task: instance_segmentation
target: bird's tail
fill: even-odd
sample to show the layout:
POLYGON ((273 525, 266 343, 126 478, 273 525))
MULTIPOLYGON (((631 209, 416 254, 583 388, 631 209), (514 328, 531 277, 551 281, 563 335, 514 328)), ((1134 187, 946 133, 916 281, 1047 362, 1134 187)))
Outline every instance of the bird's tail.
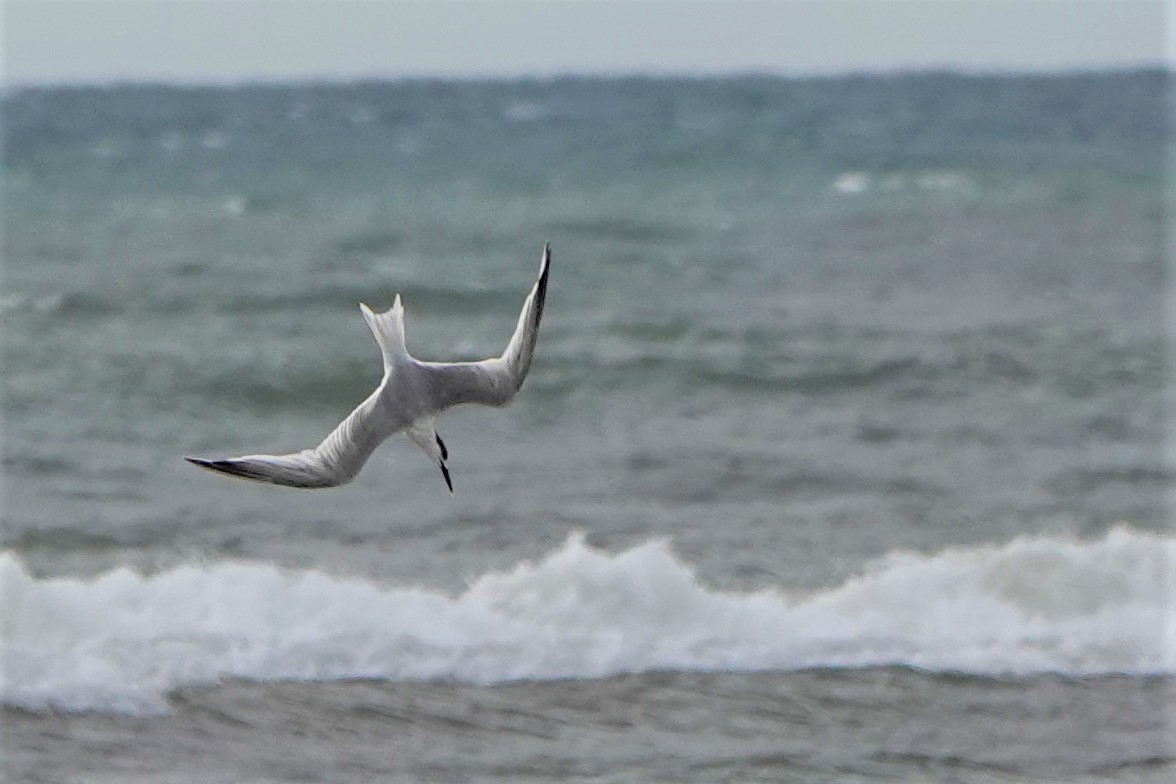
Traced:
POLYGON ((360 309, 380 348, 383 357, 385 370, 390 369, 397 359, 407 354, 403 317, 404 311, 400 296, 397 294, 392 308, 383 314, 374 313, 366 304, 360 303, 360 309))

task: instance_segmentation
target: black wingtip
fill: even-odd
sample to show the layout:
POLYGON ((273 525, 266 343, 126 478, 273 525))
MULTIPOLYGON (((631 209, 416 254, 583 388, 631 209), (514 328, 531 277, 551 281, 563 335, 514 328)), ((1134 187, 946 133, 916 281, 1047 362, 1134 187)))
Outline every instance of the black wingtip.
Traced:
POLYGON ((194 457, 185 456, 185 460, 195 465, 208 470, 233 475, 241 475, 229 461, 225 460, 212 460, 194 457))
POLYGON ((185 460, 195 465, 214 472, 249 480, 271 482, 271 478, 265 474, 251 468, 247 465, 239 461, 230 459, 210 460, 185 456, 185 460))
POLYGON ((435 433, 436 441, 441 451, 441 457, 442 461, 447 460, 449 455, 445 444, 439 435, 435 433))
POLYGON ((550 243, 545 243, 541 272, 537 285, 535 293, 534 322, 534 328, 538 329, 541 321, 544 307, 550 266, 550 243))
POLYGON ((453 487, 450 475, 447 466, 443 462, 439 462, 439 466, 442 472, 443 476, 448 488, 450 493, 453 494, 453 487))

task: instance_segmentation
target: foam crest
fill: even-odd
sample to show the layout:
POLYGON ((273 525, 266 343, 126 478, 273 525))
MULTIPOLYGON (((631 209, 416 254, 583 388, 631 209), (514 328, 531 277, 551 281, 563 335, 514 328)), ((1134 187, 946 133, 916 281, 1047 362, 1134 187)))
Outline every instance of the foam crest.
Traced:
POLYGON ((895 553, 870 564, 860 575, 832 589, 802 595, 773 590, 747 593, 711 590, 660 539, 614 555, 591 547, 575 535, 541 561, 480 577, 460 596, 247 562, 177 568, 147 577, 121 568, 92 580, 33 578, 12 553, 0 555, 0 605, 3 615, 3 701, 29 709, 94 710, 138 713, 166 710, 166 694, 177 687, 207 684, 229 677, 263 680, 408 679, 450 678, 486 684, 515 679, 590 678, 656 669, 741 671, 902 664, 934 670, 982 674, 1053 672, 1077 674, 1176 672, 1176 539, 1120 527, 1097 541, 1035 537, 998 545, 925 554, 895 553))

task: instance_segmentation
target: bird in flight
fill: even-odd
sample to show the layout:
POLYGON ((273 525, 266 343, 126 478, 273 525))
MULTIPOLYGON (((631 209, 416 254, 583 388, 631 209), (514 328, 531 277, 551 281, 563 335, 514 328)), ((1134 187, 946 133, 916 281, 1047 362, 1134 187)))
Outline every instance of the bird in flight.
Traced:
POLYGON ((351 482, 379 444, 401 430, 439 467, 450 492, 454 492, 447 463, 449 451, 435 429, 435 418, 447 409, 462 404, 480 404, 498 407, 508 404, 520 388, 530 368, 546 294, 551 254, 549 242, 543 248, 539 276, 524 302, 517 327, 501 356, 474 362, 426 362, 412 357, 406 349, 402 303, 398 293, 390 310, 379 315, 361 303, 361 311, 380 348, 385 373, 375 391, 352 412, 316 447, 285 455, 251 455, 222 459, 184 458, 190 462, 216 472, 260 482, 302 488, 327 488, 351 482))

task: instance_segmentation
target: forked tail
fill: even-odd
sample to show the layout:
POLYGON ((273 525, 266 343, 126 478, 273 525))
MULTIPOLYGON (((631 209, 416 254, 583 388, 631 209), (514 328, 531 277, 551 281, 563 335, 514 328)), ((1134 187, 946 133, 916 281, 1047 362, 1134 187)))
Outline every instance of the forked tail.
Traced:
POLYGON ((380 348, 386 372, 392 368, 399 359, 407 355, 403 317, 404 311, 400 296, 398 293, 391 309, 381 314, 374 313, 366 304, 360 303, 360 309, 380 348))

